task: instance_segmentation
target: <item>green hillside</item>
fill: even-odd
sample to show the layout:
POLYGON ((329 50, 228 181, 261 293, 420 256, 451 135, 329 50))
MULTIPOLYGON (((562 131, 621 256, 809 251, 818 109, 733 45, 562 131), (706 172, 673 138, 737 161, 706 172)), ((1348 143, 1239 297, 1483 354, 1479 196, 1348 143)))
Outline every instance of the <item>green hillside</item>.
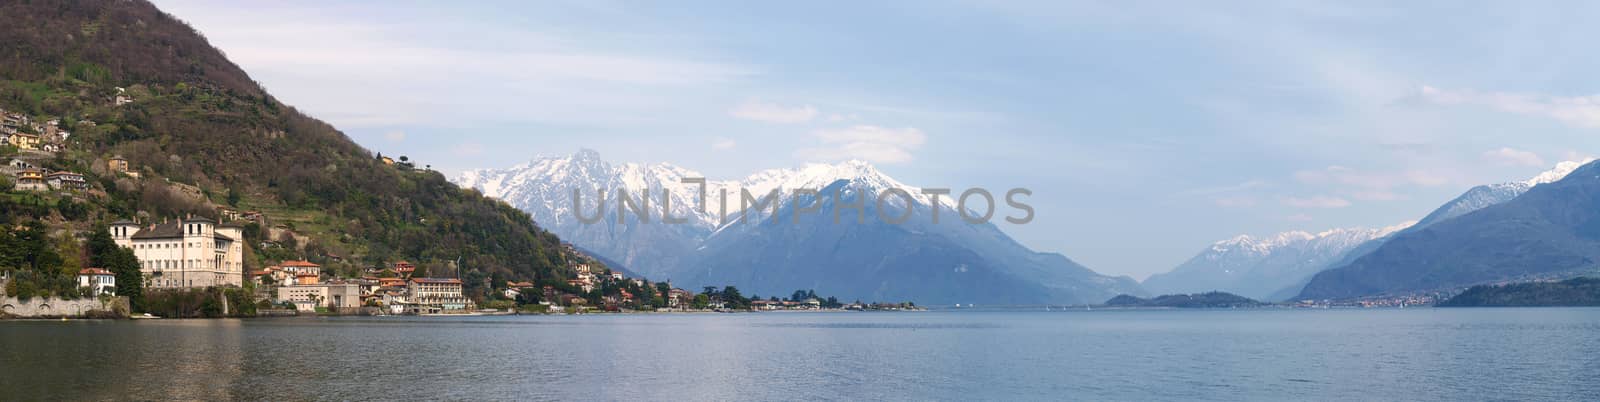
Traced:
MULTIPOLYGON (((459 270, 470 295, 483 299, 493 283, 566 278, 567 253, 555 236, 535 226, 525 213, 449 183, 440 173, 406 164, 387 164, 331 126, 279 102, 189 26, 144 1, 18 1, 0 5, 0 108, 37 123, 58 119, 57 128, 71 133, 57 153, 0 148, 0 160, 22 159, 46 169, 83 173, 89 188, 81 191, 20 191, 9 177, 0 182, 0 223, 11 229, 42 224, 60 244, 83 240, 95 224, 121 219, 157 221, 191 214, 223 219, 223 209, 263 212, 265 219, 247 226, 246 267, 300 257, 326 265, 333 271, 351 276, 361 268, 401 260, 415 261, 437 274, 459 270), (134 177, 107 169, 107 160, 119 155, 127 159, 134 177)), ((89 260, 83 251, 62 249, 64 270, 89 260)))

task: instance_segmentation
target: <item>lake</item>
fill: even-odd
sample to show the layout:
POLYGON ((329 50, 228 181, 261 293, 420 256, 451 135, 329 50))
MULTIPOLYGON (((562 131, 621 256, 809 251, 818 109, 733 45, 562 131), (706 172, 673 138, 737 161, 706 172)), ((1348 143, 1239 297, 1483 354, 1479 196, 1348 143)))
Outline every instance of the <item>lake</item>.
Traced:
POLYGON ((191 399, 300 400, 306 399, 763 400, 783 399, 916 400, 1074 399, 1103 400, 1488 400, 1600 400, 1600 308, 1448 309, 1417 308, 1382 310, 1227 310, 963 311, 549 316, 288 318, 242 320, 0 321, 0 399, 191 399))

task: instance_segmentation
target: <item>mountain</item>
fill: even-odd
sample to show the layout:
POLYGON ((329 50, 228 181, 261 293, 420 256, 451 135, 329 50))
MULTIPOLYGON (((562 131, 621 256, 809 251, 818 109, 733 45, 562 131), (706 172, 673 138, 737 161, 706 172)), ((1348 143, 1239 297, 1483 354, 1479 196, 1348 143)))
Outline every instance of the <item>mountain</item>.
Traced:
POLYGON ((1600 163, 1592 162, 1583 165, 1557 181, 1537 185, 1511 200, 1443 221, 1422 229, 1400 233, 1369 254, 1356 258, 1351 264, 1318 273, 1297 297, 1305 299, 1334 299, 1452 289, 1492 282, 1567 276, 1593 271, 1600 260, 1600 163))
POLYGON ((534 220, 573 244, 618 263, 634 272, 654 278, 670 278, 673 271, 716 227, 715 210, 699 211, 699 186, 680 183, 680 179, 687 177, 705 177, 697 172, 667 164, 650 165, 626 164, 613 166, 591 150, 582 150, 567 157, 544 157, 507 169, 472 170, 463 173, 454 180, 461 186, 477 189, 487 196, 500 199, 530 214, 534 220), (625 192, 635 201, 646 193, 653 219, 648 222, 633 219, 615 220, 617 197, 625 192), (582 223, 574 212, 574 189, 581 191, 585 217, 592 217, 601 210, 607 211, 603 219, 593 224, 582 223), (668 190, 667 206, 673 218, 688 218, 689 222, 682 224, 662 224, 662 190, 668 190), (606 197, 602 208, 599 202, 602 192, 606 197))
POLYGON ((1114 297, 1101 304, 1110 307, 1141 307, 1164 308, 1222 308, 1259 307, 1267 304, 1249 298, 1225 292, 1212 292, 1185 294, 1169 294, 1147 299, 1125 294, 1114 297))
POLYGON ((1555 282, 1537 282, 1474 286, 1457 295, 1436 305, 1440 307, 1538 307, 1561 306, 1600 306, 1600 278, 1582 277, 1555 282))
POLYGON ((331 272, 348 273, 373 264, 403 259, 440 268, 456 266, 474 297, 490 294, 487 284, 513 280, 553 280, 571 275, 562 266, 568 258, 559 238, 535 226, 526 213, 450 183, 443 175, 407 164, 389 165, 331 126, 278 101, 190 26, 145 1, 17 1, 0 3, 0 44, 0 108, 35 121, 53 120, 72 133, 56 156, 34 150, 15 154, 46 168, 84 174, 87 192, 40 192, 24 197, 0 197, 0 224, 48 224, 59 232, 80 235, 100 223, 131 218, 152 221, 190 214, 219 218, 221 208, 262 211, 265 224, 245 226, 246 266, 252 268, 281 259, 308 259, 322 264, 331 272), (107 170, 108 159, 124 155, 134 175, 107 170))
POLYGON ((702 212, 699 184, 681 184, 683 177, 704 177, 691 170, 669 165, 610 165, 588 150, 564 157, 542 157, 510 169, 469 171, 455 181, 518 206, 573 243, 617 261, 642 274, 673 279, 679 285, 734 285, 751 294, 784 294, 797 289, 812 289, 864 300, 914 300, 920 303, 1094 303, 1119 293, 1144 293, 1132 279, 1102 276, 1058 254, 1036 253, 1015 242, 992 224, 966 224, 956 217, 954 202, 944 196, 936 206, 916 189, 894 180, 866 162, 857 161, 761 171, 738 180, 710 180, 706 185, 709 201, 702 212), (586 217, 594 216, 598 192, 638 194, 647 187, 654 207, 649 223, 630 214, 619 222, 614 195, 605 201, 606 220, 591 224, 580 223, 571 206, 573 188, 586 196, 579 211, 586 217), (765 205, 741 219, 741 191, 760 199, 773 190, 781 195, 774 205, 765 205), (911 203, 894 197, 881 206, 873 198, 888 189, 902 189, 913 195, 911 203), (668 190, 666 208, 671 216, 687 220, 680 224, 662 224, 662 189, 668 190), (893 217, 910 211, 906 222, 895 225, 880 218, 880 214, 893 217), (860 222, 850 204, 864 195, 860 222), (935 207, 940 211, 941 222, 931 222, 935 207), (798 189, 816 190, 819 195, 794 193, 798 189), (840 225, 832 222, 836 211, 841 217, 840 225))
POLYGON ((1377 229, 1356 228, 1332 230, 1315 234, 1299 231, 1286 232, 1264 238, 1256 238, 1244 235, 1218 242, 1169 272, 1151 276, 1142 283, 1147 289, 1156 293, 1194 292, 1212 290, 1222 290, 1264 300, 1280 301, 1295 297, 1316 273, 1332 268, 1345 266, 1380 247, 1397 234, 1421 229, 1493 205, 1512 200, 1535 186, 1559 180, 1594 158, 1558 163, 1554 168, 1522 181, 1477 186, 1439 207, 1418 221, 1377 229))
MULTIPOLYGON (((1589 158, 1579 161, 1563 161, 1552 168, 1526 180, 1476 186, 1437 208, 1413 225, 1401 231, 1418 230, 1429 227, 1436 223, 1444 221, 1476 211, 1483 208, 1512 200, 1535 186, 1560 180, 1582 165, 1592 162, 1596 158, 1589 158)), ((1383 236, 1353 248, 1337 261, 1329 265, 1328 268, 1347 266, 1356 259, 1372 252, 1388 240, 1390 236, 1383 236)), ((1299 293, 1297 287, 1284 296, 1299 293)))
POLYGON ((1284 289, 1300 285, 1351 249, 1368 241, 1383 237, 1409 226, 1408 222, 1398 225, 1376 229, 1360 228, 1334 229, 1314 234, 1301 231, 1286 232, 1263 238, 1259 238, 1243 235, 1217 242, 1169 272, 1148 277, 1142 284, 1147 290, 1158 294, 1199 292, 1219 290, 1259 299, 1275 300, 1275 295, 1284 289))

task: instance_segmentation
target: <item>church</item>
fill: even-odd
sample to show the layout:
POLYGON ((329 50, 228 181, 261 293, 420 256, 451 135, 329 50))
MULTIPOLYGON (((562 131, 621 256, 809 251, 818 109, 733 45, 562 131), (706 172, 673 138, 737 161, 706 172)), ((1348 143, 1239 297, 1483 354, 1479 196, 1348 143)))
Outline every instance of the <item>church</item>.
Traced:
POLYGON ((124 220, 112 223, 108 229, 116 245, 133 250, 140 263, 147 288, 201 288, 213 286, 243 286, 243 227, 231 224, 219 225, 214 221, 202 217, 176 220, 142 227, 137 223, 124 220))

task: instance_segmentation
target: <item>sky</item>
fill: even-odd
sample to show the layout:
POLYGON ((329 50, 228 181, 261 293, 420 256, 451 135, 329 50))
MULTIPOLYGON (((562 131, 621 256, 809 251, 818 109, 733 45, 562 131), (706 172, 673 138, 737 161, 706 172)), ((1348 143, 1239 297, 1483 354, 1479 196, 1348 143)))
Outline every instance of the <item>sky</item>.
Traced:
POLYGON ((474 168, 504 168, 536 157, 593 148, 612 162, 671 162, 721 180, 816 161, 863 159, 910 186, 1031 190, 1036 219, 1026 225, 1000 224, 1003 230, 1034 250, 1061 253, 1099 272, 1140 278, 1170 270, 1216 241, 1242 234, 1262 236, 1284 231, 1386 226, 1417 219, 1474 185, 1526 179, 1560 162, 1592 156, 1600 146, 1600 52, 1593 52, 1598 2, 1267 2, 1073 1, 984 3, 963 1, 671 2, 561 1, 519 2, 231 2, 157 0, 156 5, 194 26, 280 100, 337 126, 368 149, 409 158, 450 175, 474 168))

